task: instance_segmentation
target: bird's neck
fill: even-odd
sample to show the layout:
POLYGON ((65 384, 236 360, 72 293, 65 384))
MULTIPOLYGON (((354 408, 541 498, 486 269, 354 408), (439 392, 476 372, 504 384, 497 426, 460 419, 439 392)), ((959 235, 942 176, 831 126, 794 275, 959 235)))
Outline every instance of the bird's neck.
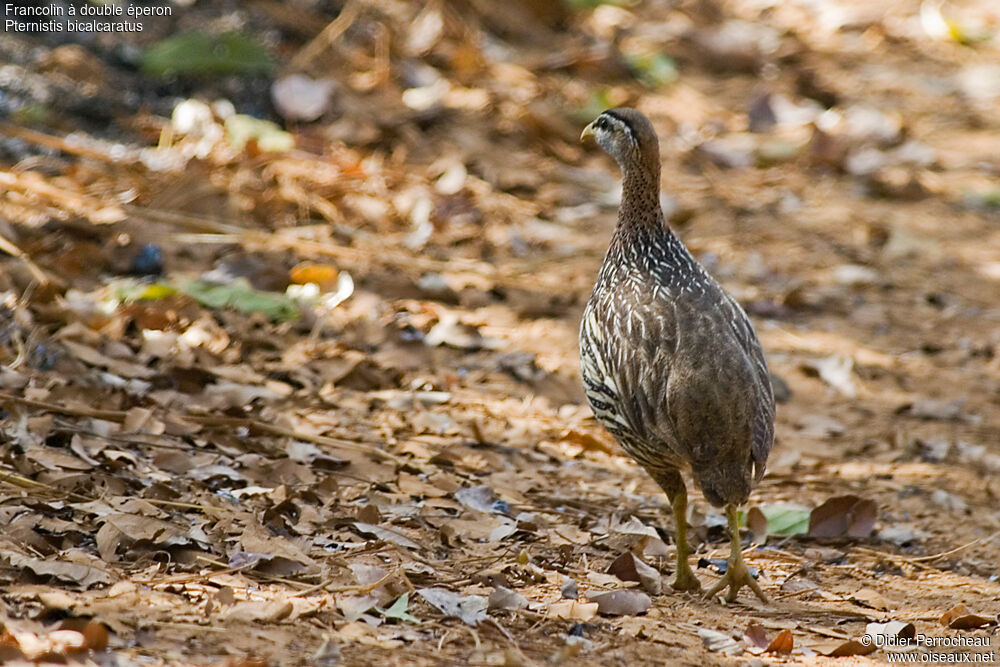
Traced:
POLYGON ((623 231, 645 229, 653 233, 670 232, 665 224, 660 201, 660 185, 659 170, 653 171, 637 165, 632 165, 623 169, 622 198, 619 210, 618 227, 623 231))

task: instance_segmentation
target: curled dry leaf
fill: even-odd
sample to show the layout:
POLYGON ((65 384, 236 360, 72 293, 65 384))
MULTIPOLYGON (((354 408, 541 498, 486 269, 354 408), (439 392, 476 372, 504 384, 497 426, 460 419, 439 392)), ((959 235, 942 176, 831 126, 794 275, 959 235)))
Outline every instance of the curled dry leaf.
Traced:
POLYGON ((877 650, 877 646, 873 642, 866 645, 860 641, 851 639, 824 650, 817 651, 829 657, 837 657, 860 656, 867 655, 877 650))
POLYGON ((709 629, 699 628, 697 632, 707 650, 733 656, 742 654, 744 651, 744 646, 739 642, 727 634, 709 629))
POLYGON ((899 621, 889 621, 884 623, 868 623, 866 626, 866 635, 872 638, 872 642, 878 646, 889 645, 887 640, 900 638, 907 639, 913 639, 916 634, 915 626, 911 623, 906 623, 899 621))
POLYGON ((747 513, 747 526, 751 533, 752 540, 759 544, 765 543, 768 535, 768 519, 759 507, 755 506, 749 509, 747 513))
POLYGON ((550 605, 548 611, 550 616, 560 619, 581 622, 586 622, 592 620, 598 613, 599 605, 595 602, 583 603, 576 600, 564 600, 550 605))
POLYGON ((755 622, 751 622, 744 632, 744 640, 747 646, 747 650, 754 654, 760 654, 764 652, 770 644, 766 631, 763 626, 755 622))
POLYGON ((959 604, 944 613, 939 620, 940 624, 948 627, 952 629, 965 630, 975 629, 996 623, 997 619, 982 616, 972 613, 965 605, 959 604))
POLYGON ((776 635, 773 639, 769 640, 765 630, 759 623, 751 622, 744 633, 744 638, 748 651, 754 654, 771 653, 790 654, 794 647, 794 639, 792 633, 789 629, 784 629, 776 635))
POLYGON ((872 535, 877 511, 876 502, 851 495, 832 497, 810 513, 808 534, 812 537, 829 538, 845 536, 859 538, 866 538, 872 535))
POLYGON ((646 612, 651 605, 651 599, 647 594, 635 589, 622 589, 596 594, 588 595, 588 601, 598 604, 598 612, 603 615, 620 616, 641 614, 646 612))
POLYGON ((614 575, 623 581, 632 581, 640 583, 643 589, 653 595, 659 595, 663 589, 659 572, 638 558, 632 552, 627 551, 614 560, 610 565, 607 572, 614 575))
POLYGON ((789 629, 784 629, 778 633, 765 649, 767 653, 790 654, 794 647, 794 639, 792 633, 789 629))

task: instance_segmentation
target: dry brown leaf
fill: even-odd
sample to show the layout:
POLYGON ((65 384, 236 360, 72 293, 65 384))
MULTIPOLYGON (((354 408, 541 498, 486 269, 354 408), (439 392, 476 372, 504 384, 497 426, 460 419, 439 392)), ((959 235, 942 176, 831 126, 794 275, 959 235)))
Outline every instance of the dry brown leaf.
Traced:
POLYGON ((829 538, 845 536, 859 538, 869 537, 873 533, 877 512, 877 507, 874 501, 864 499, 851 495, 832 497, 810 512, 809 535, 813 537, 829 538))
POLYGON ((790 654, 794 647, 794 639, 792 633, 789 629, 782 629, 768 645, 765 650, 767 653, 790 654))
POLYGON ((598 605, 598 613, 606 615, 617 616, 634 615, 644 613, 649 609, 652 603, 650 598, 647 594, 636 589, 623 589, 587 595, 589 601, 598 605))
POLYGON ((69 562, 65 560, 49 559, 45 560, 31 557, 8 551, 9 552, 0 552, 0 556, 7 558, 13 567, 25 567, 42 576, 50 575, 62 580, 77 584, 85 589, 97 584, 111 584, 115 579, 111 573, 86 563, 78 562, 69 562))
POLYGON ((759 544, 766 543, 768 532, 768 521, 762 510, 756 506, 752 506, 747 513, 747 526, 751 533, 751 537, 753 541, 759 544))
POLYGON ((851 639, 846 641, 827 646, 817 647, 817 651, 823 655, 831 657, 865 656, 877 650, 877 646, 873 642, 866 645, 860 641, 851 639))
POLYGON ((240 538, 240 542, 245 552, 261 554, 280 558, 307 566, 314 570, 317 566, 316 562, 305 553, 303 549, 288 539, 280 537, 271 536, 265 528, 255 521, 249 521, 246 526, 240 538))
POLYGON ((550 604, 548 610, 548 615, 558 619, 581 622, 586 622, 591 620, 597 615, 599 607, 598 603, 583 603, 576 600, 566 600, 550 604))
POLYGON ((767 636, 767 633, 763 626, 755 622, 750 622, 744 632, 744 640, 747 645, 747 649, 754 654, 760 654, 766 651, 771 643, 767 636))
POLYGON ((971 612, 965 605, 959 604, 944 613, 939 620, 940 624, 953 629, 965 630, 974 629, 995 623, 995 619, 978 615, 971 612))
POLYGON ((279 621, 289 616, 293 610, 293 604, 287 600, 274 600, 256 601, 240 601, 224 612, 224 617, 227 621, 271 623, 279 621))
POLYGON ((643 589, 654 596, 662 593, 662 582, 659 572, 638 558, 631 551, 625 551, 609 565, 607 572, 614 575, 623 581, 632 581, 640 583, 643 589))
POLYGON ((376 525, 360 521, 357 521, 353 524, 360 533, 371 535, 383 541, 416 550, 422 549, 420 545, 411 539, 399 532, 376 525))

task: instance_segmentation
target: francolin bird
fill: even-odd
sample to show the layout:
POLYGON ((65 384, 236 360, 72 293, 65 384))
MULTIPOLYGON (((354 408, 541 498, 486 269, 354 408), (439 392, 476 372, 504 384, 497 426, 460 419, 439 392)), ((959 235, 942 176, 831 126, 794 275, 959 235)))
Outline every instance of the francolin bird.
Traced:
POLYGON ((617 224, 583 317, 579 339, 582 377, 587 398, 597 419, 667 493, 676 522, 677 568, 673 588, 686 591, 702 590, 688 563, 690 548, 687 538, 687 492, 682 473, 689 471, 711 505, 725 508, 731 541, 731 553, 725 574, 705 595, 711 598, 728 585, 726 601, 734 601, 740 588, 748 585, 763 602, 767 600, 742 559, 737 508, 747 500, 753 484, 761 478, 773 440, 774 402, 768 369, 759 340, 745 312, 693 256, 666 223, 660 204, 660 166, 658 140, 651 122, 635 109, 619 108, 604 111, 584 129, 581 139, 591 138, 617 161, 623 175, 622 195, 617 224))

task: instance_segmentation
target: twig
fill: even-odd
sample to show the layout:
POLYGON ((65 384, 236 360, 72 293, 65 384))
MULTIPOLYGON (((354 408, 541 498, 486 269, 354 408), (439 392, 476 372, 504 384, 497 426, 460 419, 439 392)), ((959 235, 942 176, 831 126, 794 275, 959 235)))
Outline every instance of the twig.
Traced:
POLYGON ((926 556, 916 557, 903 556, 880 551, 863 547, 856 547, 857 550, 880 556, 888 557, 897 561, 913 564, 931 562, 954 554, 983 542, 990 541, 1000 536, 1000 530, 988 535, 971 541, 950 550, 926 556))
POLYGON ((383 585, 397 574, 397 568, 376 581, 365 584, 360 584, 347 586, 329 587, 333 579, 329 579, 322 583, 300 591, 290 597, 302 597, 318 590, 322 590, 332 593, 340 593, 351 592, 364 594, 369 593, 383 585))
POLYGON ((22 250, 7 238, 0 234, 0 250, 18 259, 24 263, 35 279, 39 284, 47 286, 52 282, 41 268, 22 250))
POLYGON ((59 489, 51 485, 26 478, 19 475, 4 472, 0 470, 0 481, 4 481, 20 488, 35 488, 42 489, 57 494, 61 494, 77 502, 90 502, 96 499, 71 491, 67 492, 59 489))
POLYGON ((73 155, 95 159, 107 162, 120 162, 120 157, 116 157, 70 142, 63 138, 50 135, 26 128, 0 121, 0 133, 34 144, 73 155))
POLYGON ((322 32, 313 39, 291 59, 291 69, 301 69, 316 59, 321 52, 332 45, 354 22, 360 14, 361 3, 356 0, 351 0, 342 9, 338 16, 324 28, 322 32))
MULTIPOLYGON (((283 584, 296 587, 300 587, 304 586, 308 587, 311 585, 299 581, 275 576, 260 572, 256 572, 249 568, 242 570, 245 574, 251 574, 265 581, 283 584)), ((203 556, 198 555, 194 558, 227 570, 231 569, 227 564, 217 560, 203 556)))

